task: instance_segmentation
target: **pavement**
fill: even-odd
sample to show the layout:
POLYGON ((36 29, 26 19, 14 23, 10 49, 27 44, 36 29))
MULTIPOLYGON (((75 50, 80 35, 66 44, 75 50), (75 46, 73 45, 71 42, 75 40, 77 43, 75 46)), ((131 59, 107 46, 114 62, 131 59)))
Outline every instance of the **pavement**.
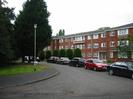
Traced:
POLYGON ((0 89, 2 89, 10 87, 20 86, 34 83, 44 80, 51 78, 59 74, 59 73, 55 68, 51 67, 46 70, 45 71, 32 73, 22 74, 11 76, 0 76, 0 89))

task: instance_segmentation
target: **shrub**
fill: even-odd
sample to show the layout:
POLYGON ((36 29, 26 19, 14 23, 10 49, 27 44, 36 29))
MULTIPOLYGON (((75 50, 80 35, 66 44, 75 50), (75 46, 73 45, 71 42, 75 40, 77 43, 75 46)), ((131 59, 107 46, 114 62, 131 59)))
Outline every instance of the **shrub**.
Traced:
POLYGON ((48 50, 46 52, 46 59, 50 58, 51 56, 51 52, 52 51, 48 50))
POLYGON ((54 56, 58 57, 59 55, 59 51, 58 50, 54 50, 53 52, 53 56, 54 56))
POLYGON ((59 56, 61 57, 65 57, 66 55, 66 50, 65 49, 61 49, 60 51, 59 49, 59 56))
POLYGON ((66 52, 66 56, 70 59, 74 58, 73 57, 73 50, 72 49, 68 49, 66 52))
POLYGON ((79 48, 75 48, 77 49, 74 49, 74 57, 82 57, 81 50, 79 48))

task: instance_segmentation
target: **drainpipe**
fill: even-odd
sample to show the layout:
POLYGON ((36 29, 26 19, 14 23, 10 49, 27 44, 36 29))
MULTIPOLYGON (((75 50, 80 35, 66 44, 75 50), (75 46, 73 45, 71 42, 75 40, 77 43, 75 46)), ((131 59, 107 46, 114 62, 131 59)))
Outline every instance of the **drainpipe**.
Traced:
POLYGON ((91 58, 93 58, 93 34, 91 32, 91 58))

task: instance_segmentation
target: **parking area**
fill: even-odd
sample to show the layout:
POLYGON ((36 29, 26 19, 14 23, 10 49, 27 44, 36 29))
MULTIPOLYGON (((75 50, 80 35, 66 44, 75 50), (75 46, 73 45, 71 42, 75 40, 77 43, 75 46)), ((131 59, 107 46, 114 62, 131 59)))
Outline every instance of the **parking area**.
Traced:
POLYGON ((130 78, 115 76, 111 76, 105 71, 101 71, 87 70, 82 67, 73 67, 68 65, 64 65, 49 63, 46 64, 49 65, 61 73, 59 75, 53 78, 43 81, 35 83, 28 85, 10 88, 5 89, 0 91, 0 93, 2 92, 5 97, 8 96, 13 96, 13 98, 20 95, 21 96, 28 96, 30 93, 30 97, 27 99, 33 99, 34 96, 38 96, 40 99, 48 97, 49 98, 46 99, 53 99, 49 97, 54 96, 53 98, 56 99, 67 99, 68 96, 71 99, 89 99, 87 98, 96 99, 123 99, 127 98, 128 99, 132 99, 133 95, 133 80, 130 79, 130 78), (60 98, 61 95, 64 98, 60 98), (7 93, 9 94, 4 94, 7 93))

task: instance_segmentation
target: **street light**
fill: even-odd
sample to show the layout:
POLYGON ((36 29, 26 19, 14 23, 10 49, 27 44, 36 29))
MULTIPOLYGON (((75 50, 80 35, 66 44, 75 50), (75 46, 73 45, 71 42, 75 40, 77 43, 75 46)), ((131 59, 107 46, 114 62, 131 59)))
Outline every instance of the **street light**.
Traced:
POLYGON ((37 24, 34 24, 34 65, 35 67, 36 57, 36 32, 37 24))

